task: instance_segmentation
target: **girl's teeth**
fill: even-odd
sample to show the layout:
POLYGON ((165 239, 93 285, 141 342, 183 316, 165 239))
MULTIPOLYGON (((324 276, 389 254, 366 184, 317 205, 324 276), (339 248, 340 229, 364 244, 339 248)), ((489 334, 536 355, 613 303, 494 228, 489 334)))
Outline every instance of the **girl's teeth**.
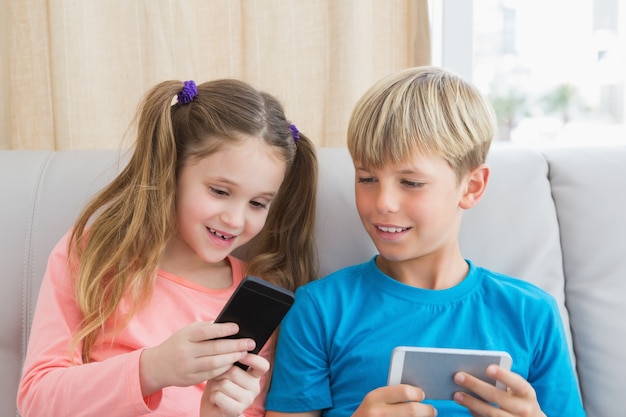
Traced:
POLYGON ((233 238, 232 236, 226 236, 219 233, 216 230, 209 228, 209 231, 213 234, 224 240, 229 240, 233 238))

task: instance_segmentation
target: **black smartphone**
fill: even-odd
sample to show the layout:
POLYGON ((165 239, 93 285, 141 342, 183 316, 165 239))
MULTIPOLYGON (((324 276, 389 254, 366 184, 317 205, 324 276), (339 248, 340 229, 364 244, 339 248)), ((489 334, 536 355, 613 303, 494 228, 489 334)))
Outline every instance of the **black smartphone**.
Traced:
MULTIPOLYGON (((256 343, 256 348, 250 352, 257 354, 265 344, 291 307, 294 301, 294 293, 288 290, 254 276, 248 276, 243 279, 215 321, 216 323, 233 322, 238 324, 240 330, 237 334, 226 337, 231 339, 242 338, 252 338, 256 343)), ((237 364, 245 369, 243 365, 237 364)))

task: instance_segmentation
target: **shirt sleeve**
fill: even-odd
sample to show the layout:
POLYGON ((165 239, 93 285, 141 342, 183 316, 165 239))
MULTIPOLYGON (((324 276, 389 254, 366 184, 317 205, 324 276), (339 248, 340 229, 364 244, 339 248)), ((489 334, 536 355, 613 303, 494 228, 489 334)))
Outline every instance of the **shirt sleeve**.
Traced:
POLYGON ((326 352, 323 320, 317 309, 316 305, 305 287, 300 287, 296 293, 296 301, 281 323, 275 360, 270 389, 268 395, 266 409, 282 412, 302 412, 325 409, 331 406, 333 402, 330 390, 330 377, 326 352))
POLYGON ((81 315, 76 304, 67 253, 69 233, 57 243, 50 256, 40 290, 32 324, 28 348, 18 392, 17 403, 20 413, 27 416, 102 415, 123 417, 150 413, 160 403, 161 391, 145 398, 141 394, 139 371, 140 350, 118 355, 104 361, 81 364, 80 351, 68 352, 73 335, 81 320, 81 315))
POLYGON ((556 303, 550 296, 551 308, 548 314, 544 315, 543 323, 539 321, 534 324, 533 331, 528 333, 534 334, 537 340, 528 376, 528 380, 535 389, 538 401, 546 415, 551 416, 585 417, 585 413, 582 403, 576 377, 570 356, 563 325, 556 303))

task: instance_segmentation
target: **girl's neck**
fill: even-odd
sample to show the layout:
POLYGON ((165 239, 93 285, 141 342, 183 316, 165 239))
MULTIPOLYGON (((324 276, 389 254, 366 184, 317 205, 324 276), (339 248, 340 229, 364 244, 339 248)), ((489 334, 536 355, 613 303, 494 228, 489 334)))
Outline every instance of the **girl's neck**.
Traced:
POLYGON ((221 289, 231 287, 233 282, 232 270, 229 258, 225 258, 221 262, 213 263, 209 263, 197 257, 191 259, 187 256, 182 256, 169 246, 168 246, 164 252, 159 263, 159 269, 163 270, 186 280, 207 288, 214 289, 221 289))

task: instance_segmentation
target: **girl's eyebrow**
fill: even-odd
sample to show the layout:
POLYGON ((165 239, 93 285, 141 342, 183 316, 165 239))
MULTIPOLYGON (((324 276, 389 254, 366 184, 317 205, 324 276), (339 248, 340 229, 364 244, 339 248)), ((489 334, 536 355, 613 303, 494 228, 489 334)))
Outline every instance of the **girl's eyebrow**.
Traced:
MULTIPOLYGON (((239 184, 230 180, 230 179, 223 177, 218 177, 214 179, 219 182, 236 188, 239 187, 239 184)), ((275 197, 277 193, 276 191, 264 191, 266 192, 261 192, 256 196, 260 197, 269 198, 271 199, 275 197)))

